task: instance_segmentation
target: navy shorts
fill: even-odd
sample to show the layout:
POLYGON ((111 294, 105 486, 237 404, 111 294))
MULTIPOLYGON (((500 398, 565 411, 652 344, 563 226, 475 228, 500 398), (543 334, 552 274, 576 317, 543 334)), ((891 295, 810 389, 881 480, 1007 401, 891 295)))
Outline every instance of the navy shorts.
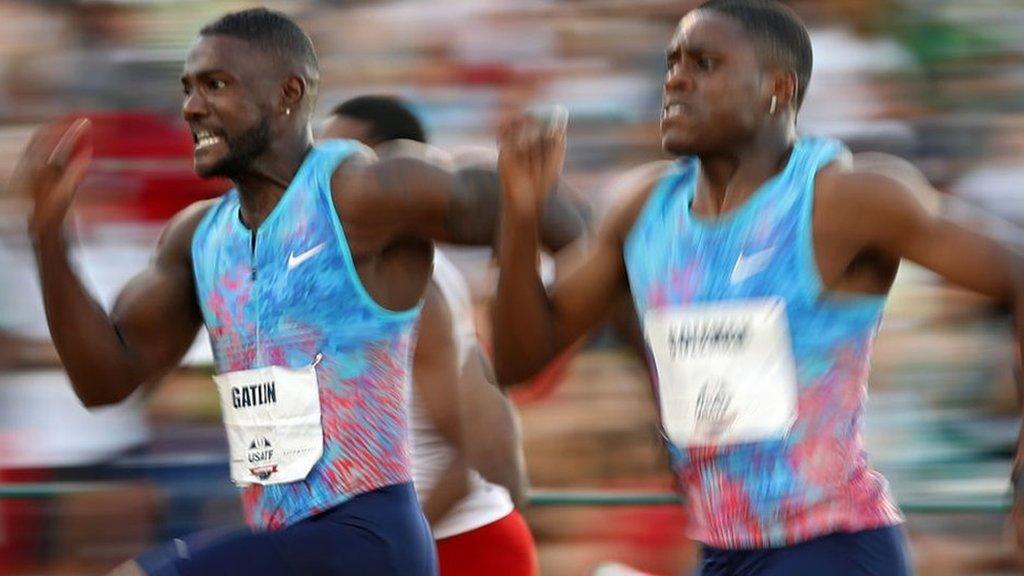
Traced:
POLYGON ((705 546, 702 551, 703 557, 696 576, 905 576, 911 574, 905 552, 903 532, 899 526, 852 533, 836 533, 784 548, 760 550, 721 550, 705 546))
POLYGON ((175 540, 140 556, 136 561, 149 576, 178 576, 243 574, 247 576, 280 575, 388 575, 435 576, 438 570, 434 541, 410 482, 386 487, 361 495, 320 514, 277 531, 256 533, 242 529, 203 532, 175 540))

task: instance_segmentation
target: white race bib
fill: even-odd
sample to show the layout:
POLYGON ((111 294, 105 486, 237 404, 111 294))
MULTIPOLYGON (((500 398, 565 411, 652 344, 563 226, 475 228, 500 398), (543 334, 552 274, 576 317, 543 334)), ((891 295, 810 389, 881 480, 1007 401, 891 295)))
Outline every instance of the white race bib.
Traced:
POLYGON ((649 310, 643 319, 646 337, 653 354, 658 375, 660 407, 664 429, 672 442, 681 447, 726 445, 781 438, 787 434, 797 415, 797 379, 784 301, 777 298, 766 299, 705 303, 676 308, 649 310))
POLYGON ((213 377, 218 389, 229 446, 231 478, 236 485, 245 486, 252 484, 279 484, 303 480, 323 453, 323 439, 318 382, 315 364, 300 368, 270 367, 227 373, 213 377))

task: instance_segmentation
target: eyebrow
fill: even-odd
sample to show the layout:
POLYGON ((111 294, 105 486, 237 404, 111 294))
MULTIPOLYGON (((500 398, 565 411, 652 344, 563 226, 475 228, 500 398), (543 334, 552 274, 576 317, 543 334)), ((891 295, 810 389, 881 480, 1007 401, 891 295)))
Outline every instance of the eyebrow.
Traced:
POLYGON ((226 70, 218 68, 209 68, 207 69, 201 69, 190 74, 184 72, 180 77, 180 81, 183 83, 190 77, 200 78, 216 74, 229 74, 226 70))
POLYGON ((680 43, 666 49, 666 59, 670 60, 681 57, 684 55, 705 54, 715 55, 721 51, 701 43, 695 43, 692 45, 684 46, 680 43))

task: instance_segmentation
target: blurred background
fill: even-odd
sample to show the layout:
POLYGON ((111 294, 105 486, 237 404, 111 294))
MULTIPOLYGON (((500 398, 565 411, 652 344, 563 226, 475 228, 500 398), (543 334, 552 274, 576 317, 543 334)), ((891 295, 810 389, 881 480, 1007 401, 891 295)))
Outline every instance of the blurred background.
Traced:
MULTIPOLYGON (((30 132, 45 122, 80 114, 93 118, 96 159, 76 203, 75 256, 94 291, 108 307, 122 284, 145 265, 166 219, 190 202, 222 193, 226 183, 197 180, 191 169, 191 138, 180 118, 180 72, 185 52, 200 27, 224 12, 254 5, 248 2, 180 0, 0 0, 0 574, 98 574, 158 542, 203 528, 241 522, 240 505, 227 473, 227 455, 205 344, 200 340, 181 370, 121 406, 88 414, 78 407, 49 343, 30 250, 24 231, 26 204, 3 189, 30 132)), ((679 18, 697 2, 682 0, 407 0, 401 1, 301 0, 264 3, 292 15, 312 37, 322 60, 321 118, 339 101, 365 93, 390 93, 412 101, 439 147, 492 147, 495 128, 510 110, 563 103, 571 113, 567 179, 599 216, 608 204, 608 185, 624 169, 661 157, 658 130, 665 47, 679 18)), ((924 171, 952 208, 973 219, 979 208, 1020 226, 1024 221, 1024 7, 1020 0, 810 0, 791 2, 810 26, 817 61, 800 129, 842 137, 856 150, 880 150, 905 156, 924 171)), ((906 511, 917 571, 926 575, 1018 574, 1005 528, 1009 459, 1017 433, 1014 350, 1008 312, 905 264, 892 295, 874 355, 866 435, 874 464, 886 474, 906 511)), ((613 494, 668 493, 671 484, 646 372, 631 350, 606 330, 514 396, 521 412, 529 474, 539 500, 527 512, 545 575, 622 574, 611 562, 659 574, 690 574, 697 548, 681 536, 687 519, 681 508, 650 498, 614 506, 568 497, 581 490, 613 490, 613 494)), ((479 334, 489 341, 485 309, 495 281, 486 251, 461 250, 453 256, 470 279, 479 307, 479 334)), ((1016 243, 1022 237, 1009 225, 994 231, 1016 243)))

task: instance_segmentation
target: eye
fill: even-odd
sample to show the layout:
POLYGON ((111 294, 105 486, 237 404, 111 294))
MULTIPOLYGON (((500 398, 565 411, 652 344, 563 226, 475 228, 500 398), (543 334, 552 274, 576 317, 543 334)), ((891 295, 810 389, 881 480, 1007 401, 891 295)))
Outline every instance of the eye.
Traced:
POLYGON ((714 61, 710 56, 701 55, 697 60, 697 64, 700 69, 706 71, 710 71, 714 66, 714 61))
POLYGON ((207 82, 207 87, 212 90, 219 90, 225 87, 226 83, 222 80, 218 79, 212 79, 207 82))

